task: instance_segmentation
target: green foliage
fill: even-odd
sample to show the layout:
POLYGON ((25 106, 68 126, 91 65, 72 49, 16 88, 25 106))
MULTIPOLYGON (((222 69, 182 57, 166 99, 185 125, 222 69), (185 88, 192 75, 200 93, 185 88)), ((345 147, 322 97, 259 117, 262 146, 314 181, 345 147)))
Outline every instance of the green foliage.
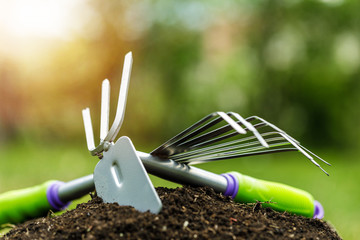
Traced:
POLYGON ((357 126, 359 111, 356 106, 360 103, 360 84, 357 80, 360 74, 360 53, 358 1, 226 1, 220 4, 216 1, 185 1, 181 2, 135 1, 130 4, 120 1, 99 2, 94 0, 87 7, 93 10, 93 21, 97 22, 96 28, 89 22, 83 34, 72 36, 72 40, 64 44, 52 42, 56 47, 43 53, 34 61, 28 61, 19 57, 8 58, 0 69, 2 76, 2 84, 7 91, 1 90, 1 100, 7 104, 0 106, 0 128, 5 142, 21 134, 61 140, 72 139, 83 140, 83 135, 80 111, 83 107, 91 106, 94 122, 97 129, 100 94, 100 81, 108 77, 112 84, 112 103, 117 102, 117 88, 124 54, 132 49, 134 56, 134 66, 127 113, 123 133, 147 145, 150 140, 155 145, 205 114, 218 110, 239 112, 242 116, 259 115, 276 124, 296 137, 312 145, 348 148, 358 147, 357 137, 360 130, 357 126), (38 65, 44 66, 40 71, 38 65))

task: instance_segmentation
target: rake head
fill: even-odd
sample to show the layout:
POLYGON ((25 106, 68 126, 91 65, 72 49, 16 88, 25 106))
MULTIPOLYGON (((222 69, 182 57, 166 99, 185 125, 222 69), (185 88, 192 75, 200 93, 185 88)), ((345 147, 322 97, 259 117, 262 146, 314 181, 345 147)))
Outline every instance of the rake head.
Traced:
POLYGON ((238 114, 233 112, 223 113, 225 112, 216 112, 206 116, 157 148, 150 154, 166 159, 171 159, 178 162, 189 164, 193 164, 217 160, 229 159, 262 154, 290 151, 299 151, 326 174, 328 174, 314 159, 314 157, 328 165, 330 164, 311 152, 281 129, 261 118, 256 116, 252 116, 245 119, 238 114))
MULTIPOLYGON (((150 154, 165 159, 171 159, 175 161, 187 164, 193 164, 217 160, 229 159, 255 155, 289 151, 299 151, 313 163, 328 175, 328 174, 314 159, 318 159, 328 165, 331 165, 307 149, 281 129, 261 118, 257 116, 251 116, 247 118, 241 117, 238 113, 230 112, 215 112, 206 116, 160 146, 150 154)), ((125 113, 126 101, 130 78, 132 63, 132 55, 130 51, 125 57, 116 115, 113 123, 109 131, 110 84, 107 79, 102 82, 100 142, 96 147, 95 145, 89 107, 82 111, 88 148, 91 154, 101 157, 103 151, 107 151, 115 139, 121 127, 125 113)))

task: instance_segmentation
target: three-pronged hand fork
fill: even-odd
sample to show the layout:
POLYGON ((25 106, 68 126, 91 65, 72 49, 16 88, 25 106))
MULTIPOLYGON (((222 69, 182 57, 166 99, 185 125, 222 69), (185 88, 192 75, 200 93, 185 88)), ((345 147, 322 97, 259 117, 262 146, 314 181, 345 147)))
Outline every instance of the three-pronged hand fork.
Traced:
POLYGON ((121 127, 124 118, 126 105, 127 96, 130 80, 132 64, 133 60, 132 58, 132 54, 130 51, 125 57, 121 83, 118 102, 115 119, 109 131, 109 117, 110 95, 110 85, 109 80, 105 79, 102 84, 101 107, 100 137, 100 143, 96 148, 95 145, 93 131, 90 114, 90 110, 91 109, 87 108, 82 111, 85 130, 88 149, 92 155, 100 155, 103 151, 107 151, 110 145, 115 139, 121 127))
POLYGON ((276 126, 256 116, 252 116, 245 119, 236 113, 214 112, 189 127, 150 153, 136 151, 130 139, 126 137, 121 137, 114 143, 123 121, 132 63, 132 56, 130 52, 125 58, 122 78, 117 109, 114 121, 109 131, 109 121, 110 85, 108 79, 102 83, 100 141, 99 146, 95 146, 89 108, 82 110, 88 149, 92 155, 102 158, 97 165, 93 174, 65 183, 54 181, 50 181, 38 186, 26 189, 13 191, 0 195, 0 223, 24 221, 28 218, 45 215, 48 209, 60 210, 66 207, 72 199, 76 199, 96 189, 98 195, 102 197, 105 202, 117 202, 124 205, 131 205, 141 211, 149 210, 154 213, 158 213, 161 208, 161 203, 148 177, 147 172, 162 178, 182 184, 197 186, 210 186, 216 191, 232 197, 236 202, 273 202, 263 204, 279 211, 286 211, 309 217, 322 218, 324 214, 322 206, 307 192, 283 184, 260 180, 234 172, 219 175, 189 165, 195 163, 236 158, 253 155, 285 151, 299 151, 325 172, 313 158, 313 156, 329 164, 302 146, 298 142, 276 126))

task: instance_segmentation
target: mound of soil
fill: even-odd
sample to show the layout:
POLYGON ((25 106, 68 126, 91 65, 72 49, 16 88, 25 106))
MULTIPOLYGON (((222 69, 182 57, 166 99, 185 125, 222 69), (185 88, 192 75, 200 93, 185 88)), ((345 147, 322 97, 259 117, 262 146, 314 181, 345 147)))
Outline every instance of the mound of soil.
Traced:
POLYGON ((234 203, 230 198, 214 192, 211 188, 202 187, 202 188, 183 187, 175 189, 156 188, 163 203, 163 210, 158 214, 153 214, 149 212, 141 213, 129 206, 120 206, 116 204, 104 204, 101 199, 96 197, 86 203, 79 204, 76 209, 68 211, 60 216, 52 215, 26 222, 14 228, 3 237, 3 239, 113 239, 341 239, 335 231, 325 222, 321 220, 296 216, 286 213, 280 213, 268 208, 262 208, 261 203, 251 204, 242 204, 234 203))

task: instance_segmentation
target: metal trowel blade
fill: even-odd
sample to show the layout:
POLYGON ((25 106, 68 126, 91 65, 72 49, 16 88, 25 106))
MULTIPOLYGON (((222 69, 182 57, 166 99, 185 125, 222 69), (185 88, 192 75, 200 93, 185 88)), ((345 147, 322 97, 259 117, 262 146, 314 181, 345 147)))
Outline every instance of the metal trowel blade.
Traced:
POLYGON ((117 203, 120 205, 125 205, 132 206, 142 212, 149 210, 153 213, 157 213, 161 211, 162 205, 161 201, 151 182, 149 177, 140 159, 137 155, 136 151, 131 141, 128 137, 122 137, 106 152, 104 152, 103 157, 96 166, 94 172, 94 181, 97 194, 107 203, 117 203))

